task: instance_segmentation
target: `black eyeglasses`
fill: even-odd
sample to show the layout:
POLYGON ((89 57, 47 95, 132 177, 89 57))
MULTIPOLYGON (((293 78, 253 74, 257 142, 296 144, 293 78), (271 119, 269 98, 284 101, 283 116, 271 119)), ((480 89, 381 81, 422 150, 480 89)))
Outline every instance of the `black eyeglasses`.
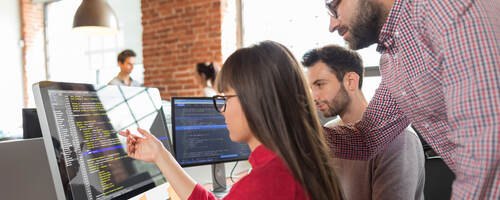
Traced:
POLYGON ((225 112, 226 107, 226 103, 229 98, 237 96, 238 95, 229 95, 225 96, 221 95, 216 95, 212 97, 213 99, 214 106, 217 111, 223 113, 221 112, 225 112))
POLYGON ((341 0, 329 0, 325 3, 327 10, 327 12, 330 16, 335 18, 338 19, 338 14, 337 10, 341 0))

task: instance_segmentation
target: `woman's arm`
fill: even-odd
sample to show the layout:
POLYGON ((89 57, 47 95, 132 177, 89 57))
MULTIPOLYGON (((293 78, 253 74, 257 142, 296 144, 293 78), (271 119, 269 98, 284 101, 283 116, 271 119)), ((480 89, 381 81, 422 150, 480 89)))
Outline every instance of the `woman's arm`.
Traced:
POLYGON ((196 185, 195 181, 190 177, 188 176, 170 153, 157 138, 145 130, 138 128, 138 131, 145 137, 141 137, 131 134, 129 130, 125 132, 119 132, 120 135, 127 137, 127 152, 130 157, 139 160, 155 163, 161 171, 163 175, 172 186, 181 199, 188 199, 196 185))
POLYGON ((196 185, 195 181, 186 173, 176 161, 174 157, 172 156, 170 152, 164 149, 160 153, 160 155, 155 162, 158 167, 162 172, 163 176, 165 177, 181 199, 188 199, 194 189, 196 185))

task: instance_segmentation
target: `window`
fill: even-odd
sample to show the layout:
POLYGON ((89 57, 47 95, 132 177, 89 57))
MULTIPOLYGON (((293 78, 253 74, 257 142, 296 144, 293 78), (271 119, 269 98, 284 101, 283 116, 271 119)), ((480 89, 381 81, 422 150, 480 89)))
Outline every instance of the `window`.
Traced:
MULTIPOLYGON (((143 82, 142 50, 142 33, 140 0, 128 0, 126 4, 121 0, 106 0, 118 16, 120 31, 118 35, 110 36, 89 36, 81 34, 72 30, 73 17, 82 0, 66 0, 49 3, 45 6, 46 36, 46 46, 48 77, 50 81, 88 83, 100 85, 107 84, 119 71, 116 59, 119 52, 128 47, 137 53, 136 64, 131 75, 134 79, 143 82)), ((0 22, 5 28, 0 39, 1 48, 0 53, 4 59, 5 67, 0 78, 3 93, 9 96, 2 98, 0 121, 0 140, 8 138, 22 138, 22 111, 24 98, 23 90, 21 46, 19 42, 21 38, 19 31, 21 24, 19 10, 19 3, 15 1, 0 1, 0 8, 0 22)), ((34 107, 34 101, 31 95, 31 85, 27 85, 30 95, 28 107, 34 107)))
POLYGON ((21 27, 19 1, 0 1, 0 23, 3 27, 0 39, 0 54, 2 57, 2 73, 0 73, 0 86, 2 93, 0 108, 1 113, 0 118, 0 140, 12 137, 22 137, 22 111, 24 99, 23 91, 22 54, 20 43, 21 37, 20 31, 21 27))
POLYGON ((118 53, 127 48, 136 52, 137 56, 135 65, 131 75, 134 79, 143 82, 142 49, 142 32, 140 2, 139 0, 129 1, 125 4, 120 0, 109 0, 108 3, 115 12, 118 18, 120 29, 118 35, 89 36, 72 30, 73 18, 76 11, 82 0, 76 0, 74 1, 59 1, 48 4, 46 8, 46 18, 47 24, 46 31, 47 37, 48 73, 50 81, 69 82, 88 83, 100 85, 105 85, 120 71, 117 65, 117 57, 118 53))
MULTIPOLYGON (((245 0, 242 5, 243 25, 243 46, 248 46, 266 40, 272 40, 280 43, 288 47, 299 61, 304 53, 313 48, 317 48, 329 44, 335 44, 346 47, 344 40, 336 33, 330 33, 328 29, 329 25, 329 16, 326 11, 323 0, 303 1, 275 0, 271 1, 265 0, 245 0)), ((380 55, 376 50, 376 45, 357 51, 362 57, 365 67, 374 66, 379 66, 380 55)), ((363 91, 367 100, 371 99, 381 80, 380 76, 364 77, 363 91)))

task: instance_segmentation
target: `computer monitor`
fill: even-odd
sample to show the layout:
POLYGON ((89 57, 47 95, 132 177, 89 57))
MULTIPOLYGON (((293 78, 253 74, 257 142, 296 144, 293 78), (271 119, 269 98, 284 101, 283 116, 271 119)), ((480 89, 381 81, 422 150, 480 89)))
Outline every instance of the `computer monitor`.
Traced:
MULTIPOLYGON (((213 192, 215 196, 221 198, 229 192, 226 186, 225 169, 223 162, 247 160, 251 152, 248 144, 232 142, 229 136, 229 132, 223 115, 215 110, 213 99, 209 97, 173 97, 171 102, 173 139, 175 156, 180 165, 184 167, 189 166, 212 164, 212 168, 213 192)), ((222 99, 217 103, 224 103, 222 99)))
POLYGON ((24 108, 22 109, 23 127, 23 139, 37 138, 42 137, 42 134, 38 117, 36 110, 36 108, 24 108))
POLYGON ((249 144, 232 142, 229 136, 229 132, 223 115, 215 110, 213 103, 213 99, 209 97, 173 97, 171 101, 173 138, 174 142, 175 158, 181 166, 191 166, 243 160, 247 160, 251 152, 248 145, 249 144))
POLYGON ((170 150, 171 146, 166 124, 161 105, 160 95, 158 89, 152 88, 113 86, 103 86, 99 88, 89 84, 63 83, 43 81, 33 85, 35 100, 48 160, 55 188, 57 199, 91 200, 98 199, 126 199, 137 195, 165 182, 161 172, 154 164, 133 159, 128 157, 126 151, 126 137, 117 136, 117 132, 128 129, 137 134, 137 127, 150 131, 154 135, 170 150))

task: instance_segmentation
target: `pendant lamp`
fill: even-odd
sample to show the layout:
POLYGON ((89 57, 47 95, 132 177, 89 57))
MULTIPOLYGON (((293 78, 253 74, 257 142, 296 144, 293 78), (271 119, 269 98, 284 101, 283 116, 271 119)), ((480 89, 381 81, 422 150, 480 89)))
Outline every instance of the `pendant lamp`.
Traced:
POLYGON ((75 14, 73 24, 73 29, 79 31, 94 35, 104 35, 115 34, 119 31, 117 16, 105 0, 82 0, 82 2, 75 14))

